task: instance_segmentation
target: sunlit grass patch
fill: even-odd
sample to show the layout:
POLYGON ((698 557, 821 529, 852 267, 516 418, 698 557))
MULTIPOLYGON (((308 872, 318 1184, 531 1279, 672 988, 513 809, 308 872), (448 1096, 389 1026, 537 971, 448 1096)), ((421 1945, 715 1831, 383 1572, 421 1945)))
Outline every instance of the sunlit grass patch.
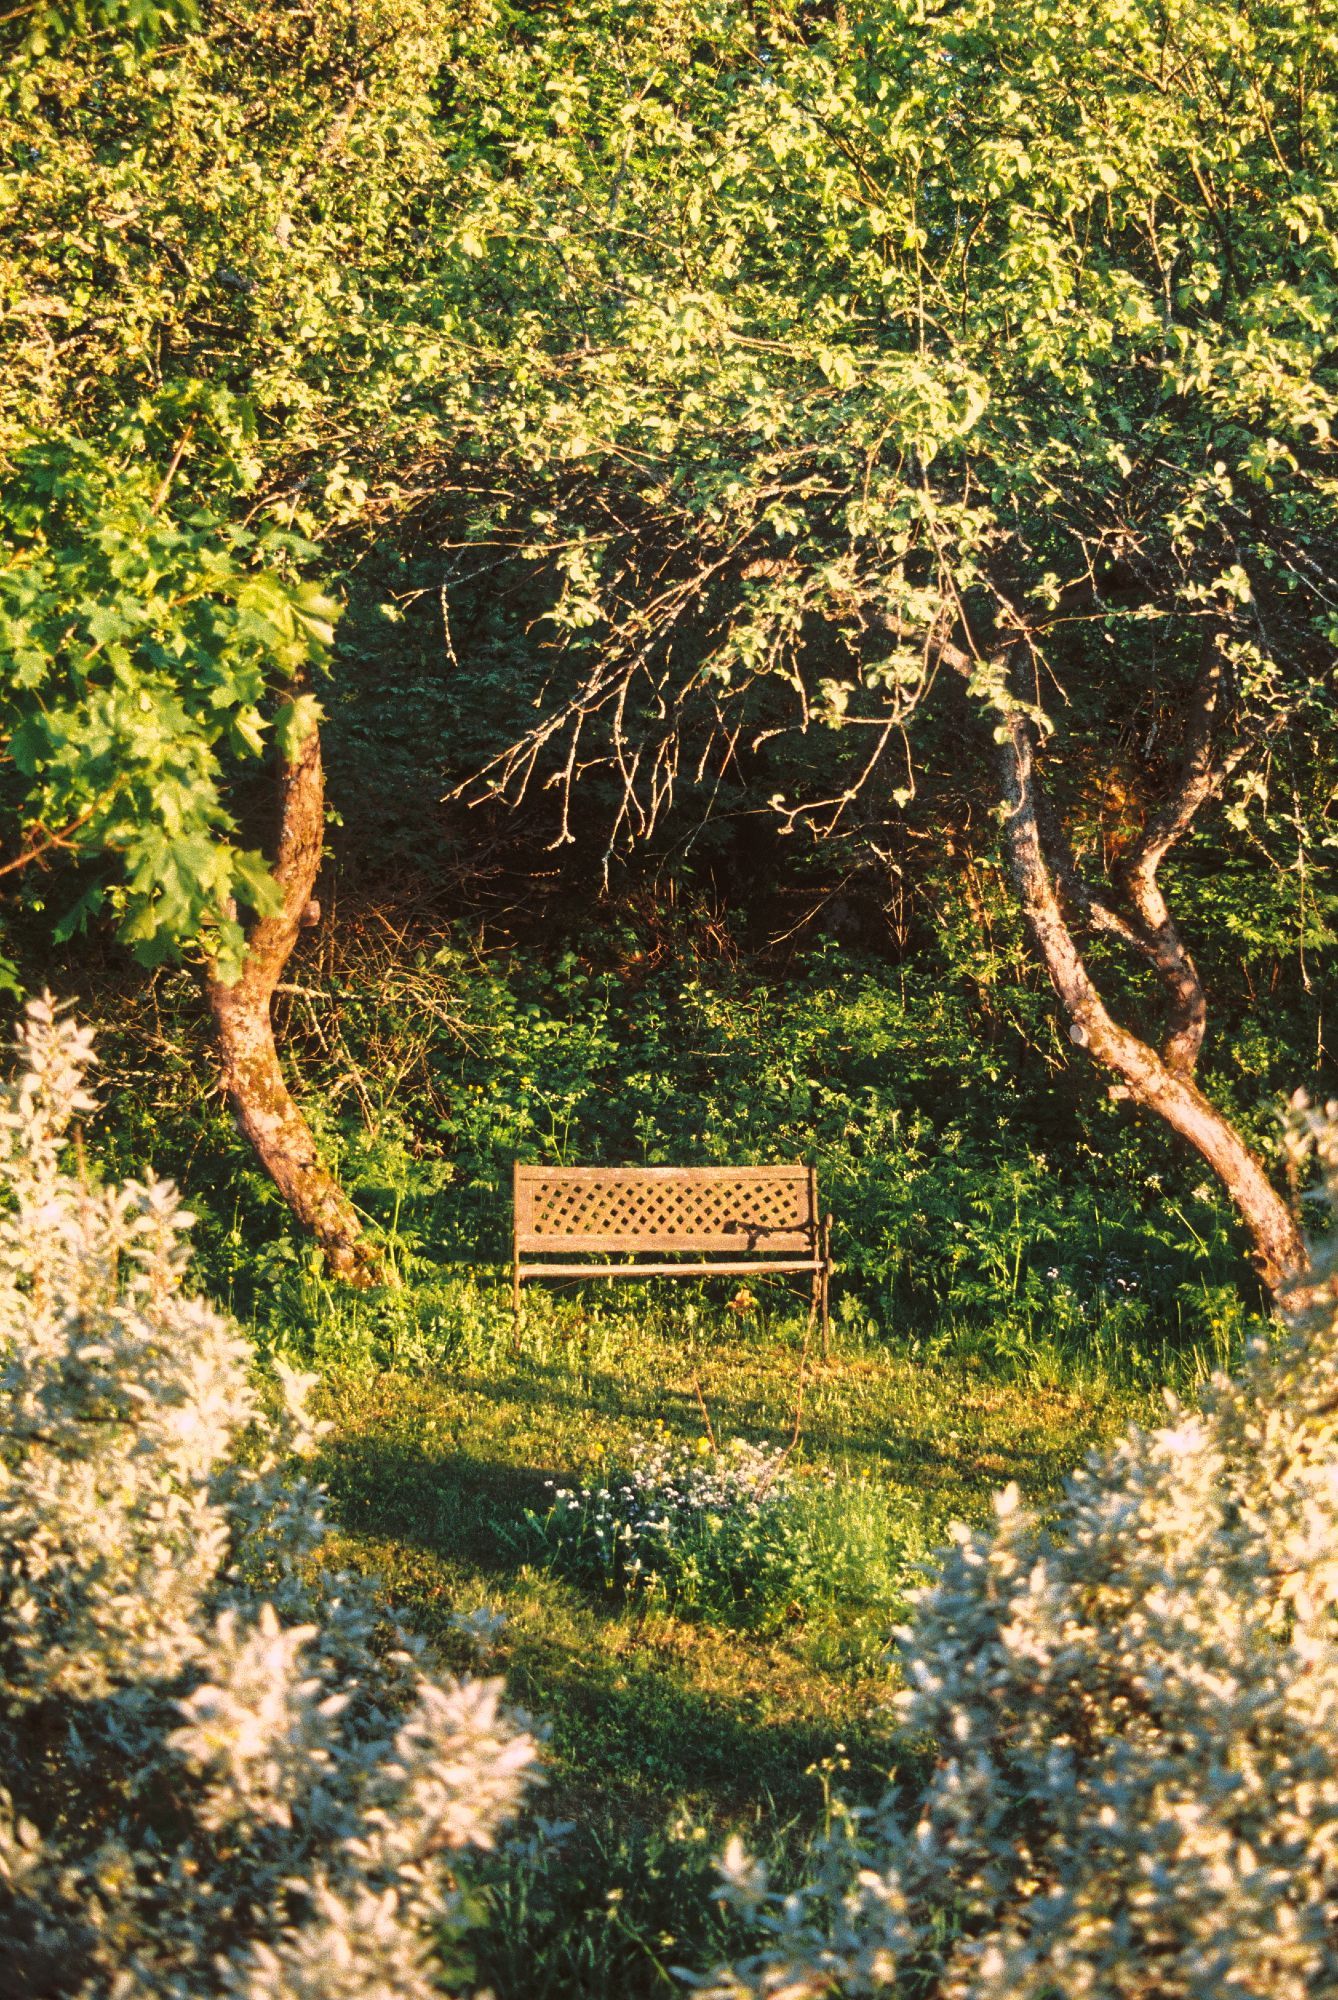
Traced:
POLYGON ((784 1467, 794 1510, 737 1566, 705 1560, 691 1518, 680 1524, 673 1589, 609 1587, 598 1561, 536 1533, 562 1490, 597 1494, 650 1436, 681 1464, 711 1463, 703 1403, 716 1438, 774 1452, 792 1437, 805 1316, 768 1308, 744 1321, 682 1287, 639 1301, 621 1292, 532 1298, 515 1353, 503 1289, 479 1284, 394 1301, 399 1365, 375 1339, 336 1345, 353 1320, 384 1329, 377 1301, 344 1300, 337 1321, 307 1322, 297 1350, 323 1359, 330 1431, 323 1466, 342 1525, 340 1559, 382 1575, 393 1602, 452 1667, 471 1661, 456 1617, 482 1603, 506 1614, 495 1661, 513 1694, 549 1726, 541 1812, 573 1829, 538 1867, 504 1853, 490 1871, 476 1927, 459 1945, 500 2000, 635 2000, 682 1991, 672 1966, 716 1963, 728 1944, 707 1894, 710 1857, 737 1831, 786 1879, 825 1812, 832 1778, 854 1803, 874 1803, 894 1768, 913 1789, 918 1769, 890 1705, 900 1683, 888 1646, 914 1566, 942 1541, 953 1518, 985 1519, 991 1494, 1013 1477, 1033 1496, 1051 1495, 1087 1448, 1149 1406, 1128 1390, 999 1377, 958 1361, 897 1353, 843 1324, 827 1363, 809 1354, 800 1436, 784 1467), (415 1307, 426 1319, 432 1358, 412 1343, 415 1307))

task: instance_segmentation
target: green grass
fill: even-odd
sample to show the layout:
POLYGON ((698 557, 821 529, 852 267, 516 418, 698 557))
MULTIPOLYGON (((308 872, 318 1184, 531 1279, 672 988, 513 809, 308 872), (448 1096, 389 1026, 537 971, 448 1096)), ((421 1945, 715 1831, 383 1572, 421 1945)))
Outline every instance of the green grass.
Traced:
POLYGON ((711 1858, 736 1829, 791 1878, 833 1785, 856 1802, 876 1796, 893 1768, 913 1788, 916 1761, 891 1724, 888 1631, 903 1618, 907 1563, 937 1546, 953 1518, 979 1519, 1010 1478, 1042 1503, 1090 1444, 1153 1409, 1163 1384, 1188 1394, 1263 1324, 1226 1203, 1153 1127, 1129 1120, 1054 1034, 1048 1000, 1015 990, 1018 1013, 982 1016, 970 981, 926 959, 911 970, 825 948, 785 977, 696 952, 692 938, 591 937, 558 956, 434 932, 411 952, 344 929, 341 957, 296 962, 280 1032, 324 1148, 386 1252, 394 1285, 354 1295, 316 1276, 314 1254, 208 1090, 204 1024, 193 984, 180 973, 105 999, 104 1116, 89 1139, 109 1173, 173 1172, 198 1215, 199 1281, 250 1327, 261 1353, 283 1351, 321 1371, 332 1421, 326 1464, 346 1561, 370 1568, 450 1665, 471 1664, 454 1615, 484 1603, 507 1613, 497 1664, 548 1730, 547 1785, 524 1829, 540 1857, 500 1854, 475 1885, 478 1922, 457 1948, 500 2000, 639 2000, 677 1991, 672 1965, 707 1966, 740 1942, 709 1897, 711 1858), (553 1494, 623 1464, 655 1424, 685 1442, 703 1435, 702 1396, 717 1436, 782 1443, 792 1430, 803 1319, 775 1292, 754 1316, 729 1312, 723 1286, 531 1288, 518 1354, 498 1265, 506 1253, 514 1159, 695 1164, 811 1158, 836 1218, 836 1347, 807 1379, 799 1462, 837 1480, 826 1532, 863 1541, 888 1522, 889 1559, 859 1562, 863 1595, 836 1573, 749 1617, 746 1589, 632 1598, 575 1573, 524 1529, 553 1494), (560 1845, 541 1837, 538 1815, 571 1823, 560 1845))
MULTIPOLYGON (((764 1312, 744 1319, 674 1287, 635 1298, 597 1288, 555 1302, 532 1294, 518 1354, 501 1292, 468 1284, 348 1300, 309 1285, 304 1317, 285 1307, 286 1324, 307 1326, 296 1351, 323 1364, 329 1433, 323 1468, 339 1520, 338 1559, 380 1573, 389 1596, 455 1667, 471 1663, 452 1616, 486 1603, 508 1618, 495 1660, 515 1697, 549 1726, 545 1786, 536 1811, 572 1828, 537 1868, 502 1855, 478 1884, 477 1926, 459 1947, 501 2000, 653 1996, 679 1990, 671 1965, 706 1966, 730 1945, 729 1923, 709 1900, 710 1859, 735 1829, 788 1870, 823 1813, 832 1781, 854 1802, 876 1797, 893 1771, 915 1780, 887 1704, 897 1682, 886 1642, 906 1608, 893 1588, 884 1602, 840 1603, 815 1591, 773 1630, 689 1615, 561 1577, 526 1540, 526 1516, 547 1509, 555 1484, 576 1484, 627 1457, 654 1425, 688 1441, 704 1435, 703 1403, 717 1436, 782 1442, 793 1430, 803 1317, 764 1312)), ((809 1357, 797 1461, 877 1500, 904 1550, 931 1550, 953 1519, 981 1519, 993 1491, 1012 1478, 1042 1501, 1090 1446, 1145 1409, 1134 1393, 1096 1384, 998 1378, 968 1365, 895 1354, 844 1329, 828 1362, 809 1357)), ((276 1321, 256 1328, 262 1345, 276 1345, 276 1321)))
MULTIPOLYGON (((103 1112, 89 1123, 88 1148, 108 1175, 173 1174, 196 1215, 196 1281, 250 1327, 261 1354, 284 1352, 321 1372, 332 1425, 326 1459, 344 1561, 371 1569, 449 1665, 472 1664, 454 1616, 485 1603, 507 1614, 496 1664, 549 1731, 546 1786, 513 1848, 483 1869, 461 1977, 507 2000, 642 2000, 681 1991, 671 1967, 711 1965, 742 1942, 710 1897, 712 1858, 735 1830, 791 1880, 834 1787, 857 1803, 918 1772, 890 1719, 889 1630, 902 1619, 908 1567, 1011 1478, 1042 1504, 1092 1443, 1157 1408, 1163 1385, 1186 1395, 1267 1326, 1227 1198, 1154 1121, 1132 1118, 1065 1038, 1008 911, 997 909, 985 952, 976 912, 948 896, 906 963, 812 937, 793 961, 724 933, 713 905, 606 904, 561 928, 504 912, 476 929, 352 905, 303 941, 275 1009, 281 1046, 323 1150, 387 1257, 394 1284, 364 1295, 335 1288, 221 1105, 196 979, 182 969, 98 986, 103 1112), (510 1173, 514 1162, 694 1165, 812 1160, 834 1219, 836 1347, 807 1380, 799 1463, 834 1476, 831 1516, 807 1522, 811 1547, 844 1536, 847 1560, 753 1601, 735 1577, 651 1598, 609 1589, 525 1529, 553 1495, 628 1462, 640 1433, 701 1437, 703 1398, 717 1436, 782 1443, 793 1427, 802 1319, 773 1292, 755 1317, 730 1313, 724 1286, 531 1288, 518 1355, 499 1268, 508 1251, 510 1173), (543 1834, 543 1819, 571 1824, 561 1843, 543 1834)), ((1206 1086, 1267 1152, 1277 1143, 1271 1104, 1311 1062, 1289 1022, 1250 992, 1250 1021, 1222 1019, 1206 1086)))

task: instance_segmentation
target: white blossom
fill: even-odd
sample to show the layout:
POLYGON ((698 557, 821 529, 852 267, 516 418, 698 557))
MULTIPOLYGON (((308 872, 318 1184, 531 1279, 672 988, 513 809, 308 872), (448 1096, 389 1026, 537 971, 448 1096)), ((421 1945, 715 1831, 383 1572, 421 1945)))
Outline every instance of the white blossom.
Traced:
MULTIPOLYGON (((1165 1428, 1134 1431, 1071 1478, 1054 1518, 1042 1520, 1009 1489, 986 1530, 959 1530, 901 1640, 906 1731, 936 1750, 930 1781, 915 1805, 893 1791, 871 1815, 849 1815, 813 1853, 813 1885, 801 1895, 774 1896, 737 1846, 724 1857, 722 1892, 770 1932, 767 1949, 703 1983, 715 2000, 817 2000, 817 1996, 910 1993, 946 2000, 1301 2000, 1338 1987, 1338 1290, 1332 1244, 1316 1248, 1313 1286, 1276 1351, 1256 1345, 1235 1380, 1218 1377, 1193 1413, 1172 1404, 1165 1428)), ((1338 1126, 1300 1106, 1297 1115, 1333 1181, 1338 1172, 1338 1126)))
POLYGON ((662 1590, 682 1547, 707 1527, 761 1523, 783 1511, 794 1481, 788 1449, 731 1438, 719 1449, 703 1438, 694 1445, 659 1435, 635 1440, 627 1468, 612 1475, 612 1484, 553 1488, 553 1504, 542 1526, 551 1546, 582 1548, 591 1553, 606 1582, 631 1586, 649 1595, 662 1590))
POLYGON ((321 1430, 306 1411, 311 1379, 278 1371, 286 1411, 258 1464, 239 1464, 235 1446, 263 1430, 245 1342, 220 1314, 182 1294, 190 1220, 170 1183, 105 1187, 67 1163, 70 1122, 94 1108, 86 1084, 91 1038, 44 1001, 31 1004, 18 1033, 19 1076, 0 1091, 0 1773, 0 1983, 8 2000, 67 1995, 89 2000, 420 2000, 439 1991, 430 1965, 433 1930, 458 1906, 460 1857, 491 1844, 519 1802, 537 1746, 496 1680, 455 1680, 426 1671, 421 1643, 394 1625, 361 1580, 322 1572, 323 1493, 292 1461, 313 1451, 321 1430))

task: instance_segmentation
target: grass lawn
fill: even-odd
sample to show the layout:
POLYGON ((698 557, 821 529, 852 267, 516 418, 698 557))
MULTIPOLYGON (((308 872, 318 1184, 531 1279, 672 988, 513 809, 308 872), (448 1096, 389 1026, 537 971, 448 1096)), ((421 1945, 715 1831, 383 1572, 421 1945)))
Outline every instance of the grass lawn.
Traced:
POLYGON ((792 1435, 803 1319, 757 1311, 742 1316, 670 1287, 639 1300, 598 1290, 554 1303, 532 1294, 519 1354, 509 1352, 509 1317, 488 1293, 468 1294, 454 1351, 442 1336, 450 1305, 411 1296, 398 1302, 390 1366, 373 1366, 349 1317, 315 1341, 332 1425, 323 1471, 334 1497, 341 1560, 378 1571, 395 1602, 454 1666, 469 1665, 469 1645, 451 1618, 486 1603, 508 1620, 493 1660, 517 1698, 548 1725, 547 1782, 536 1811, 571 1828, 556 1847, 547 1842, 537 1872, 501 1856, 486 1875, 464 1951, 474 1974, 503 2000, 682 1992, 673 1966, 704 1967, 732 1941, 710 1899, 711 1859, 734 1829, 778 1866, 792 1869, 832 1790, 855 1801, 877 1795, 894 1769, 914 1783, 914 1749, 899 1745, 886 1701, 896 1682, 885 1648, 916 1567, 956 1519, 981 1519, 993 1491, 1011 1479, 1042 1500, 1092 1444, 1146 1411, 1146 1398, 1102 1384, 1003 1380, 956 1364, 911 1358, 838 1330, 830 1361, 809 1360, 797 1461, 801 1477, 826 1469, 856 1504, 873 1495, 894 1518, 903 1561, 868 1602, 797 1603, 770 1629, 682 1614, 556 1574, 525 1520, 551 1506, 554 1487, 597 1481, 651 1431, 692 1441, 704 1435, 703 1404, 716 1437, 783 1442, 792 1435), (423 1324, 438 1329, 433 1355, 414 1343, 423 1324))

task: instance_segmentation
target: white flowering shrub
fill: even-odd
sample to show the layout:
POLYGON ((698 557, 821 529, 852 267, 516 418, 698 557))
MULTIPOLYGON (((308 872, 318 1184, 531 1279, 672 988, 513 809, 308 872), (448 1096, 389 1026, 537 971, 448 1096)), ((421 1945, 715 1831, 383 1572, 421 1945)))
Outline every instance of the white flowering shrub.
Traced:
POLYGON ((606 1481, 576 1488, 554 1487, 553 1505, 544 1518, 530 1517, 559 1569, 619 1589, 695 1602, 709 1589, 713 1569, 733 1570, 738 1544, 766 1531, 770 1518, 782 1509, 793 1478, 783 1450, 735 1439, 718 1451, 703 1437, 693 1444, 658 1436, 636 1440, 628 1467, 610 1469, 606 1481))
MULTIPOLYGON (((1338 1290, 1332 1245, 1317 1250, 1314 1289, 1278 1352, 1256 1348, 1236 1380, 1218 1379, 1196 1413, 1173 1406, 1166 1428, 1134 1432, 1071 1479, 1056 1519, 1042 1524, 1007 1491, 987 1532, 961 1531, 903 1640, 905 1723, 937 1756, 927 1788, 914 1808, 892 1794, 871 1816, 852 1815, 817 1856, 812 1890, 778 1899, 738 1845, 725 1856, 726 1894, 769 1932, 768 1950, 706 1983, 715 2000, 904 1992, 955 2000, 1246 2000, 1296 2000, 1338 1987, 1338 1290)), ((1326 1120, 1304 1114, 1334 1185, 1338 1144, 1332 1106, 1326 1120)))
POLYGON ((288 1468, 315 1440, 304 1406, 307 1379, 286 1375, 287 1420, 264 1423, 248 1378, 249 1349, 222 1317, 182 1291, 190 1221, 170 1184, 102 1188, 66 1164, 69 1127, 89 1106, 90 1036, 36 1002, 18 1032, 18 1080, 0 1090, 0 1784, 0 1988, 8 2000, 78 1994, 80 2000, 423 2000, 433 1992, 431 1943, 458 1905, 460 1858, 488 1845, 518 1802, 536 1744, 494 1680, 437 1679, 357 1579, 323 1577, 311 1559, 325 1532, 320 1489, 288 1468))
POLYGON ((659 1434, 637 1441, 627 1467, 609 1469, 603 1480, 578 1487, 554 1487, 553 1502, 545 1516, 528 1516, 532 1536, 554 1572, 625 1595, 641 1595, 686 1610, 762 1627, 844 1602, 891 1602, 901 1595, 908 1573, 906 1529, 895 1521, 887 1498, 867 1483, 796 1470, 788 1449, 734 1438, 718 1448, 704 1437, 691 1444, 659 1434))

